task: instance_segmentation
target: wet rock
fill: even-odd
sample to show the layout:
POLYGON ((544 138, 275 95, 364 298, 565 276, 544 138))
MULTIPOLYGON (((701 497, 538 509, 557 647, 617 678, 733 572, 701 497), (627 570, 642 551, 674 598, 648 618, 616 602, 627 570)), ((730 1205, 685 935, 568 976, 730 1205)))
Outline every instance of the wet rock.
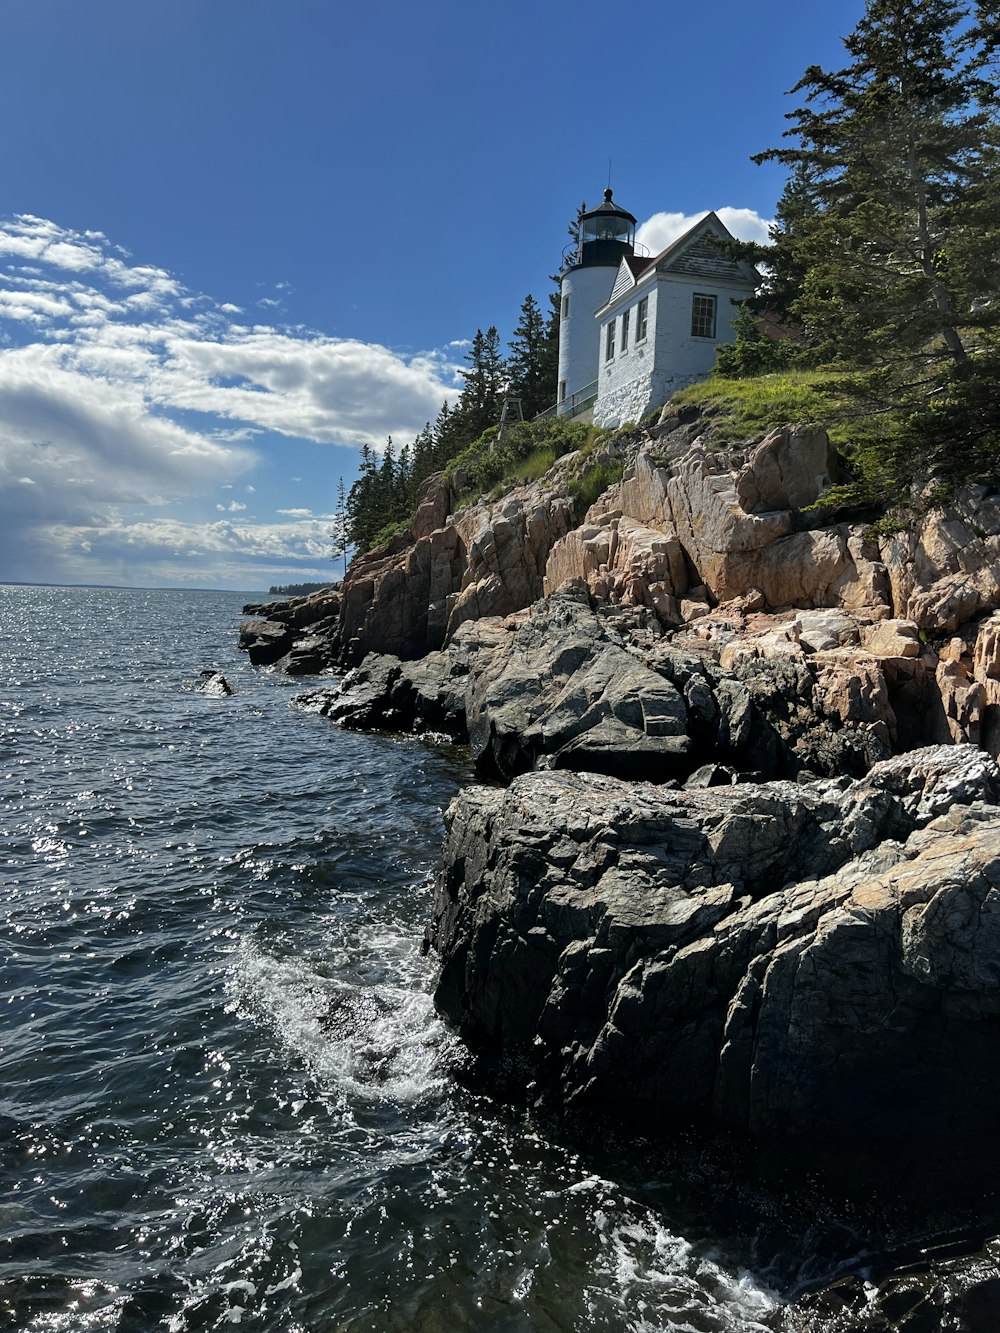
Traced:
POLYGON ((211 697, 230 697, 234 692, 223 674, 217 671, 204 670, 200 673, 201 681, 198 687, 198 691, 211 697))
POLYGON ((693 1123, 791 1153, 839 1175, 919 1170, 946 1188, 948 1171, 970 1154, 985 1161, 1000 1081, 997 1041, 1000 996, 1000 770, 982 750, 940 746, 882 763, 845 790, 837 783, 747 785, 671 791, 589 774, 533 773, 516 778, 507 792, 479 788, 462 793, 449 811, 447 847, 428 938, 443 960, 436 1001, 473 1048, 543 1079, 564 1105, 661 1133, 693 1123))
POLYGON ((271 665, 277 662, 289 652, 295 641, 296 635, 294 629, 286 623, 275 620, 255 618, 243 622, 240 627, 239 638, 239 648, 247 653, 252 665, 271 665))

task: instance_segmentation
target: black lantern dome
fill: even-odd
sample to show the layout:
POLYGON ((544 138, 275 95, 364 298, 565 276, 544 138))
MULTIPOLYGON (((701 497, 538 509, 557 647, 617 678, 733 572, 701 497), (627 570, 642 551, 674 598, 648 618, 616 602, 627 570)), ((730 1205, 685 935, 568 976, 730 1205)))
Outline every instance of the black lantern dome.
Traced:
POLYGON ((580 238, 576 262, 577 266, 608 265, 617 265, 624 254, 634 254, 636 218, 613 202, 612 191, 609 187, 604 193, 604 200, 597 208, 583 212, 580 221, 580 238))

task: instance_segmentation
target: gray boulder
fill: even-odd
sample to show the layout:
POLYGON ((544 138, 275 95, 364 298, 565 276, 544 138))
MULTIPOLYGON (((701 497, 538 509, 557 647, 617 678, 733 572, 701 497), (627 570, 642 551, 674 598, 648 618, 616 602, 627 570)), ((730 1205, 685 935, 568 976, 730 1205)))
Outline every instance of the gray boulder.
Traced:
POLYGON ((989 756, 971 747, 934 747, 879 764, 858 782, 777 783, 674 791, 592 775, 535 773, 518 777, 508 790, 463 791, 450 808, 445 856, 427 940, 443 960, 436 1002, 473 1049, 543 1082, 565 1108, 590 1111, 661 1134, 692 1123, 838 1167, 846 1159, 855 1172, 888 1163, 902 1172, 934 1153, 953 1162, 972 1144, 981 1157, 989 1145, 1000 1082, 1000 772, 989 756))

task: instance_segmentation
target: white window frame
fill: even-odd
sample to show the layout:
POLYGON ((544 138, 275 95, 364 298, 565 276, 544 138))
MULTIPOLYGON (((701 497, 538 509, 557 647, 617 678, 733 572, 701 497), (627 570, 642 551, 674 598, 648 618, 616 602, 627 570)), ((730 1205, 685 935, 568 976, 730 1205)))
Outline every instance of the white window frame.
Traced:
POLYGON ((615 333, 616 319, 613 318, 606 327, 605 360, 607 363, 615 359, 615 333))
POLYGON ((712 340, 716 339, 718 299, 715 294, 693 293, 692 297, 691 318, 691 336, 712 340), (699 302, 704 304, 699 308, 699 302))
POLYGON ((624 310, 621 317, 621 350, 622 354, 626 353, 628 349, 628 339, 631 308, 624 310))
POLYGON ((648 297, 644 297, 638 302, 637 309, 637 315, 635 341, 637 344, 646 339, 648 332, 648 309, 649 301, 648 297))

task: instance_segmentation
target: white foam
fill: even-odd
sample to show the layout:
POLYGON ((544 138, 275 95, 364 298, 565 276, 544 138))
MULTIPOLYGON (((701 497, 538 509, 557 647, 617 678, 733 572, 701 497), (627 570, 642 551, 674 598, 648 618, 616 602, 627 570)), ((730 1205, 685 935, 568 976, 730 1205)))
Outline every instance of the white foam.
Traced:
POLYGON ((250 944, 242 947, 232 981, 237 1001, 273 1027, 285 1045, 301 1059, 314 1075, 329 1081, 352 1098, 408 1104, 441 1091, 446 1075, 445 1053, 452 1040, 436 1016, 413 942, 383 929, 358 928, 355 948, 348 954, 341 948, 324 958, 320 969, 310 959, 272 957, 250 944))

